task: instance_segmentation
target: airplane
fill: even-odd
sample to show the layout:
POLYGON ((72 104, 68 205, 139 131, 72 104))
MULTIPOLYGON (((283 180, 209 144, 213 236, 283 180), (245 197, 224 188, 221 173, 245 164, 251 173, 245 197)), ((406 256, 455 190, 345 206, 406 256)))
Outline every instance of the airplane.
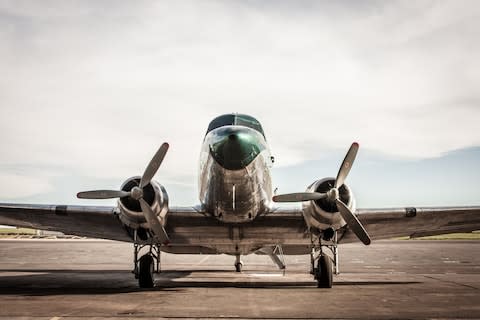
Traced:
POLYGON ((63 232, 65 234, 129 242, 133 243, 133 272, 141 288, 154 288, 155 274, 160 272, 161 252, 180 254, 227 254, 235 256, 235 271, 242 272, 241 256, 253 253, 269 256, 280 269, 285 269, 284 255, 310 255, 310 271, 319 288, 332 288, 334 274, 339 274, 339 244, 360 241, 367 246, 374 240, 403 236, 415 237, 456 232, 469 232, 480 229, 480 207, 442 207, 375 209, 357 209, 353 191, 345 182, 359 149, 359 144, 355 142, 351 145, 335 177, 318 178, 303 192, 275 195, 272 186, 270 170, 274 162, 262 126, 258 120, 249 115, 233 113, 219 116, 211 121, 204 137, 199 160, 199 205, 188 207, 170 207, 166 188, 153 179, 167 152, 169 144, 163 143, 155 154, 142 175, 129 178, 121 185, 120 190, 99 190, 79 192, 76 197, 87 199, 103 199, 118 198, 117 207, 97 206, 21 204, 0 203, 0 224, 63 232), (302 206, 278 207, 277 202, 299 202, 302 206))

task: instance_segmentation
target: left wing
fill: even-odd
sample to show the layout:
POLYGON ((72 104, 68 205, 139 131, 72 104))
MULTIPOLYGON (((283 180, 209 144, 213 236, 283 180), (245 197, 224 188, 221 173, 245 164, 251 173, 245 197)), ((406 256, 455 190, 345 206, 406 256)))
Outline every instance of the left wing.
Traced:
MULTIPOLYGON (((480 206, 472 206, 470 207, 415 207, 384 209, 357 209, 356 215, 366 229, 372 240, 377 240, 403 236, 408 236, 412 238, 424 236, 444 234, 459 232, 468 232, 480 230, 480 206)), ((358 241, 355 235, 346 227, 346 231, 339 242, 344 243, 358 241)))
POLYGON ((375 209, 359 209, 354 212, 355 204, 353 194, 344 182, 356 157, 359 147, 358 143, 353 142, 341 165, 336 178, 326 178, 318 180, 309 186, 306 192, 301 192, 277 195, 271 199, 275 202, 303 202, 303 215, 308 225, 312 225, 319 229, 337 229, 338 242, 342 243, 360 240, 367 246, 373 240, 384 239, 401 236, 417 237, 422 236, 443 234, 457 232, 469 232, 480 229, 480 206, 464 207, 442 207, 375 209))
MULTIPOLYGON (((480 206, 473 206, 469 207, 410 207, 383 209, 357 209, 355 215, 364 227, 372 240, 388 239, 402 236, 417 237, 480 230, 480 206)), ((244 232, 251 238, 253 234, 257 235, 256 240, 261 241, 261 238, 274 244, 282 244, 285 254, 307 254, 311 248, 308 233, 308 228, 301 210, 295 207, 288 208, 278 207, 268 214, 259 218, 257 225, 252 224, 252 230, 244 232)), ((345 243, 358 242, 359 240, 348 224, 338 230, 338 243, 345 243)))

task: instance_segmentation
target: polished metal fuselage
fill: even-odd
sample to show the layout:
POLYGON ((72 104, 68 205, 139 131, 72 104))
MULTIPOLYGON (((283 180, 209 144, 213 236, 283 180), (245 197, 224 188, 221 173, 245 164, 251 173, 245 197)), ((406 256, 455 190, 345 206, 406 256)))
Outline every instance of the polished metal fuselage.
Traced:
POLYGON ((188 223, 184 223, 179 216, 175 217, 178 226, 168 231, 178 236, 172 238, 172 245, 167 249, 173 253, 207 253, 248 254, 264 248, 270 248, 281 245, 286 254, 304 254, 310 252, 312 246, 308 227, 315 227, 323 230, 331 226, 336 228, 344 225, 338 213, 325 213, 318 222, 313 223, 320 209, 311 202, 305 203, 303 209, 299 206, 291 207, 285 211, 272 205, 272 186, 270 170, 273 160, 265 138, 262 133, 244 126, 228 125, 210 131, 205 137, 202 146, 199 164, 199 199, 202 207, 197 210, 204 216, 198 217, 198 222, 193 223, 192 216, 188 215, 188 223), (244 162, 238 160, 239 158, 248 160, 244 162), (304 219, 309 220, 308 226, 304 219))
MULTIPOLYGON (((311 239, 300 206, 291 207, 285 211, 272 205, 272 186, 270 170, 273 160, 265 138, 262 133, 244 126, 229 125, 214 129, 205 136, 200 154, 199 169, 199 198, 201 205, 198 209, 199 216, 188 215, 184 218, 177 214, 173 219, 179 219, 166 230, 172 235, 171 246, 163 250, 174 253, 205 253, 248 254, 264 248, 270 248, 281 245, 285 254, 304 254, 310 252, 311 239), (232 153, 249 160, 239 167, 239 162, 231 157, 232 153), (243 143, 236 153, 234 147, 243 143), (231 146, 224 146, 231 142, 231 146), (225 167, 236 167, 231 169, 225 167)), ((327 221, 324 227, 331 225, 327 221)))
POLYGON ((272 161, 270 152, 264 137, 258 132, 252 129, 238 126, 228 126, 232 130, 237 130, 243 134, 248 134, 256 141, 263 146, 261 152, 247 165, 237 170, 232 170, 222 167, 212 155, 211 148, 219 138, 215 130, 207 134, 203 143, 200 157, 199 180, 199 197, 204 211, 210 214, 225 223, 243 223, 251 221, 256 217, 269 212, 272 204, 272 187, 270 171, 272 161))

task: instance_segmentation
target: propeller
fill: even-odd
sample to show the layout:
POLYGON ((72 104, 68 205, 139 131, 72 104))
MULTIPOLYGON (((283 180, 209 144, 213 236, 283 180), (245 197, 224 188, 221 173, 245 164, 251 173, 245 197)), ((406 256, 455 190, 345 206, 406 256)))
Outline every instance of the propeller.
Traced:
POLYGON ((353 142, 351 146, 346 155, 343 161, 336 178, 334 188, 338 188, 343 185, 346 178, 350 171, 357 154, 359 148, 359 144, 357 142, 353 142))
POLYGON ((130 195, 130 192, 119 190, 97 190, 93 191, 88 191, 76 193, 78 198, 89 199, 101 199, 120 198, 125 197, 130 195))
POLYGON ((314 192, 302 192, 298 193, 294 193, 278 195, 274 196, 273 199, 274 202, 299 202, 322 199, 327 197, 328 196, 324 193, 314 192))
POLYGON ((312 192, 290 193, 291 194, 276 195, 271 199, 275 202, 299 202, 323 199, 327 199, 336 204, 339 212, 343 219, 346 221, 350 228, 355 234, 365 245, 369 245, 371 241, 369 236, 365 229, 358 219, 350 209, 339 197, 339 188, 343 185, 345 180, 349 173, 358 151, 359 147, 358 143, 354 142, 351 146, 346 155, 338 172, 333 188, 326 193, 312 192))
POLYGON ((141 178, 138 186, 133 187, 130 191, 116 190, 99 190, 79 192, 77 195, 78 198, 87 199, 105 199, 129 197, 139 201, 142 212, 150 228, 156 237, 161 243, 166 244, 169 242, 169 238, 162 224, 148 203, 143 197, 143 190, 151 181, 164 159, 169 147, 168 143, 163 143, 155 154, 146 168, 141 178))
POLYGON ((347 223, 350 228, 354 233, 365 245, 368 245, 372 242, 367 232, 356 216, 353 213, 340 199, 336 199, 336 204, 339 211, 342 217, 347 223))

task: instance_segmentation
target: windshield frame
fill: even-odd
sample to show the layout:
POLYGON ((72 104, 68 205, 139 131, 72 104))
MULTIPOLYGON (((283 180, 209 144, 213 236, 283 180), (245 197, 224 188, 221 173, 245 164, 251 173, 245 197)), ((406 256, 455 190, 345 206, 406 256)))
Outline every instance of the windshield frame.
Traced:
POLYGON ((258 120, 251 116, 244 114, 224 114, 213 119, 209 124, 206 134, 218 128, 226 126, 237 125, 247 127, 253 129, 261 134, 265 139, 265 135, 262 126, 258 120))

